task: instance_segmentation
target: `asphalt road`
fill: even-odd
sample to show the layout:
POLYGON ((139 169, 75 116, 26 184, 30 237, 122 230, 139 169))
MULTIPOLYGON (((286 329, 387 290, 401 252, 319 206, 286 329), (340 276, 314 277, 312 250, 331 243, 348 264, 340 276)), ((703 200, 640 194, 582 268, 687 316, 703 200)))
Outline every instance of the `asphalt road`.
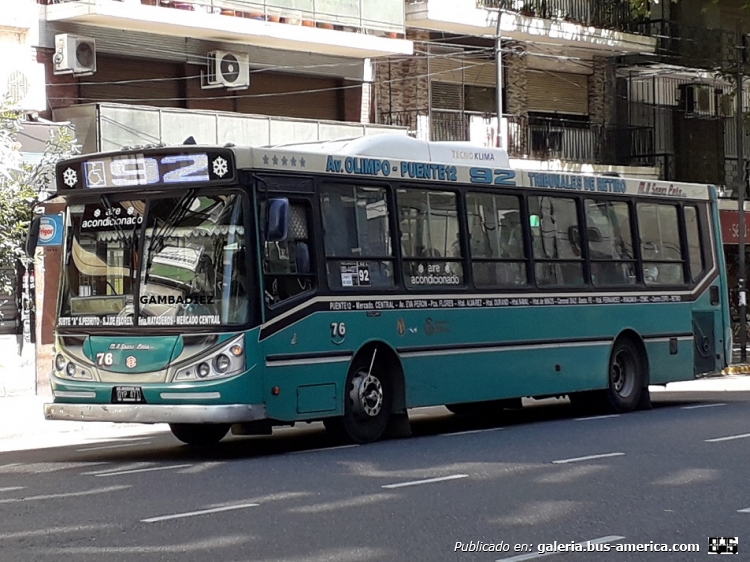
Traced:
POLYGON ((0 454, 0 561, 171 561, 190 562, 455 561, 536 560, 540 545, 564 544, 567 548, 610 548, 610 552, 556 552, 550 560, 706 560, 709 536, 739 537, 739 559, 750 559, 750 392, 716 393, 654 393, 654 409, 620 416, 578 418, 566 401, 546 401, 508 414, 491 425, 452 415, 442 408, 411 411, 413 437, 361 446, 336 447, 318 424, 280 430, 271 437, 230 437, 210 451, 194 451, 165 433, 62 447, 0 454), (701 552, 616 552, 617 545, 652 545, 697 544, 701 552), (507 552, 471 552, 472 542, 484 549, 508 546, 507 552))

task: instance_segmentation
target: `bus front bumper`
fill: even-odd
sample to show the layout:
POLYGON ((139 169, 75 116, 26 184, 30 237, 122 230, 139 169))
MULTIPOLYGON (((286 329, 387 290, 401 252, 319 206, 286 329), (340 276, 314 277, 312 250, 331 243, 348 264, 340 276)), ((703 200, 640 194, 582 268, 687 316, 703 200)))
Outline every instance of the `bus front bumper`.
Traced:
POLYGON ((47 420, 87 421, 141 423, 230 424, 266 419, 266 409, 264 404, 239 404, 206 406, 202 405, 161 405, 139 404, 77 404, 49 403, 44 405, 44 413, 47 420))

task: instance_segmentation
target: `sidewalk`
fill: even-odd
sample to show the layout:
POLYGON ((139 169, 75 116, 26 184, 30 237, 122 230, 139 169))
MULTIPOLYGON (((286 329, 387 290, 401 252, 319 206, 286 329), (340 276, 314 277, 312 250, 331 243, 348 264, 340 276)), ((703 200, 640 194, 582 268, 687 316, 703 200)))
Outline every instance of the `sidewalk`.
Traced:
POLYGON ((18 356, 15 336, 0 336, 0 452, 24 450, 61 446, 84 442, 91 443, 128 437, 149 435, 160 432, 170 432, 166 424, 147 425, 143 424, 124 424, 85 422, 53 421, 44 419, 43 404, 53 402, 49 386, 35 388, 35 349, 33 345, 25 344, 22 355, 18 356))
POLYGON ((167 424, 121 424, 98 422, 78 422, 45 420, 43 412, 43 405, 52 401, 52 397, 48 395, 31 395, 0 398, 0 452, 64 446, 83 442, 90 443, 137 436, 146 436, 156 433, 170 432, 167 424))

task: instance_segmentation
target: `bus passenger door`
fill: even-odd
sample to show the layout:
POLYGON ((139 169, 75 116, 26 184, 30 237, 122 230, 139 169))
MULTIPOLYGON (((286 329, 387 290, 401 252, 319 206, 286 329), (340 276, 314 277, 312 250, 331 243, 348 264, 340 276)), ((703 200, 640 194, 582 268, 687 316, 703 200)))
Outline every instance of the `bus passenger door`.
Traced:
POLYGON ((312 256, 312 231, 310 218, 311 212, 310 202, 289 197, 290 205, 288 232, 286 240, 275 242, 265 242, 263 249, 263 277, 264 297, 267 313, 265 318, 272 318, 288 308, 289 303, 298 303, 303 294, 312 292, 316 285, 315 265, 312 256))
POLYGON ((692 327, 694 346, 694 376, 722 369, 727 363, 725 339, 727 335, 724 328, 726 319, 726 282, 722 247, 716 224, 712 220, 712 213, 704 214, 703 211, 711 208, 688 204, 683 207, 686 239, 688 252, 688 263, 693 283, 698 283, 715 264, 720 273, 710 284, 702 294, 697 295, 692 312, 692 327), (711 235, 712 231, 718 234, 711 235))

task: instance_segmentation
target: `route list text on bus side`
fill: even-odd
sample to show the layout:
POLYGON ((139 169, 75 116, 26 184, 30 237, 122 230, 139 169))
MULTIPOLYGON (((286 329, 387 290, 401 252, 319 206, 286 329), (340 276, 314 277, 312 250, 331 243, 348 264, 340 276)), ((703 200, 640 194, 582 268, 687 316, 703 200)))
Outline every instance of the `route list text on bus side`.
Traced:
POLYGON ((355 175, 388 177, 392 174, 402 178, 417 179, 425 179, 456 182, 458 178, 458 170, 457 166, 441 164, 413 162, 403 161, 395 163, 385 159, 357 157, 336 158, 328 155, 326 166, 326 172, 343 173, 355 175))

